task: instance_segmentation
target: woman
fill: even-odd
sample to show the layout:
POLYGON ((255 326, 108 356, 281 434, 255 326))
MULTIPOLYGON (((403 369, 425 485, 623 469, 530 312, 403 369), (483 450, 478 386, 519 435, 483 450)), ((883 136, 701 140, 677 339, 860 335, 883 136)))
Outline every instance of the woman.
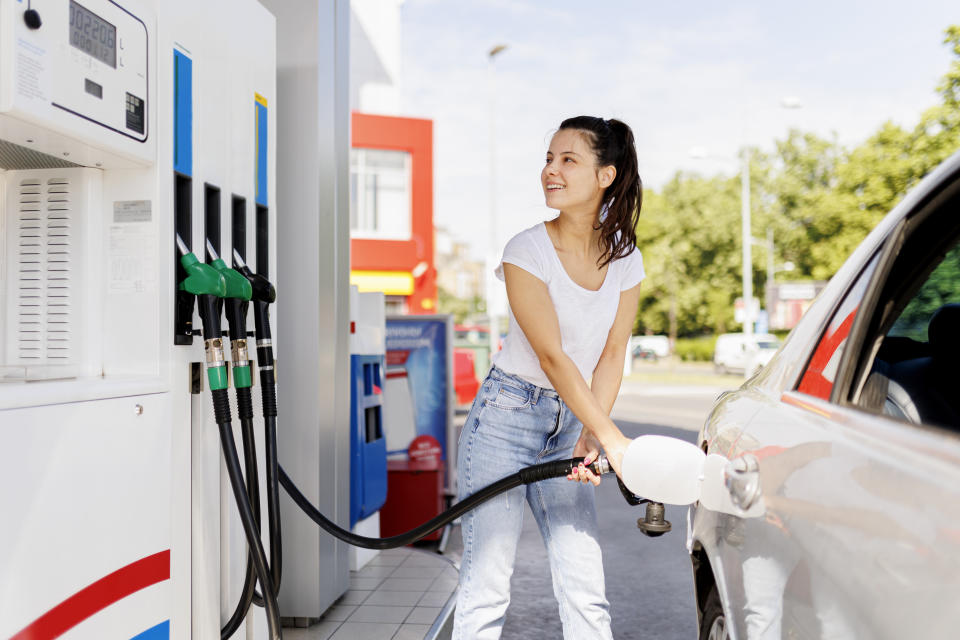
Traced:
MULTIPOLYGON (((619 121, 583 116, 565 120, 551 140, 541 178, 547 207, 559 210, 558 217, 521 232, 508 242, 495 274, 506 283, 510 312, 509 332, 475 400, 460 436, 458 466, 460 499, 525 466, 581 455, 588 466, 603 448, 618 475, 627 440, 608 416, 620 387, 626 348, 636 313, 644 271, 640 252, 635 247, 635 227, 643 197, 631 128, 619 121)), ((601 481, 582 464, 567 480, 555 479, 517 488, 487 502, 461 518, 464 546, 453 638, 463 640, 499 638, 510 596, 509 587, 522 520, 524 497, 532 509, 546 545, 565 638, 611 638, 592 487, 601 481)))

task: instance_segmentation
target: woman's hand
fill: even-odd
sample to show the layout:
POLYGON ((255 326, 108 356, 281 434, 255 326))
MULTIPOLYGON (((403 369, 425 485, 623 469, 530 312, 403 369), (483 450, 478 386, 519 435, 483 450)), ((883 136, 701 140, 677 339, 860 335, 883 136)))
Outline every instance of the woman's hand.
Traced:
POLYGON ((621 468, 624 455, 627 448, 632 440, 624 435, 617 429, 615 434, 612 435, 604 445, 604 451, 612 469, 618 476, 622 478, 621 468))
POLYGON ((584 428, 574 448, 573 453, 574 457, 584 457, 584 461, 567 476, 567 480, 573 480, 586 483, 589 482, 597 486, 601 483, 601 477, 593 473, 589 467, 599 456, 600 442, 588 429, 584 428))

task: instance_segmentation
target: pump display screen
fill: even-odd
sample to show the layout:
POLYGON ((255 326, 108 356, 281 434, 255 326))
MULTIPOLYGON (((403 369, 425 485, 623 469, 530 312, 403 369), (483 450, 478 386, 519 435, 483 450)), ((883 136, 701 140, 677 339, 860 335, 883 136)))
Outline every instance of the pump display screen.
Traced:
POLYGON ((71 45, 90 55, 111 67, 116 68, 116 27, 87 9, 78 3, 71 0, 70 5, 69 30, 69 40, 71 45))

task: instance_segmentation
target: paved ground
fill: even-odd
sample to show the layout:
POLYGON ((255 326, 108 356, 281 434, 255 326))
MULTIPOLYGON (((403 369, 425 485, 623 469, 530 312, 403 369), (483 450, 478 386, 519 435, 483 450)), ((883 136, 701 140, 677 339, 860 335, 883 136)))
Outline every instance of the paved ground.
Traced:
MULTIPOLYGON (((696 615, 690 566, 685 548, 686 508, 667 507, 667 518, 675 526, 672 532, 658 538, 647 538, 636 528, 636 520, 643 516, 643 507, 630 507, 622 498, 615 482, 607 478, 596 491, 608 598, 610 602, 614 637, 620 640, 655 638, 662 640, 695 638, 696 632, 696 615)), ((736 386, 742 379, 710 376, 710 371, 681 368, 681 374, 691 370, 697 377, 695 384, 660 383, 643 374, 626 379, 612 416, 629 438, 652 432, 693 441, 715 398, 722 390, 736 386)), ((527 638, 561 638, 562 632, 551 583, 546 553, 532 514, 527 509, 512 584, 513 596, 502 636, 504 640, 527 638)), ((459 531, 454 530, 447 553, 458 558, 461 544, 459 531)))

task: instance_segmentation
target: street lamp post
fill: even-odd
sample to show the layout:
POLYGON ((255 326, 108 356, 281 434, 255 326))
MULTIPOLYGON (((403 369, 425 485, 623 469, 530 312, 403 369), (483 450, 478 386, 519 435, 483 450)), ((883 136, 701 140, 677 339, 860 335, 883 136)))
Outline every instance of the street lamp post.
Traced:
POLYGON ((753 334, 752 304, 753 294, 752 271, 752 240, 751 221, 749 149, 745 147, 742 152, 741 183, 741 218, 742 240, 742 288, 744 304, 743 334, 748 338, 753 334))
MULTIPOLYGON (((742 241, 742 294, 744 305, 743 333, 748 337, 753 334, 753 319, 752 244, 750 190, 750 149, 745 146, 741 153, 740 165, 741 183, 741 219, 742 241)), ((780 107, 786 109, 798 109, 803 107, 798 98, 790 96, 780 100, 780 107)), ((702 147, 698 147, 690 151, 690 156, 696 158, 705 158, 710 157, 702 147)), ((728 158, 716 158, 718 159, 729 160, 728 158)))
POLYGON ((497 350, 499 339, 499 310, 495 301, 497 286, 494 270, 497 264, 498 244, 498 231, 496 197, 496 110, 495 57, 507 49, 507 44, 498 44, 488 51, 489 121, 488 141, 489 150, 489 241, 486 280, 486 300, 489 329, 490 362, 497 350))

